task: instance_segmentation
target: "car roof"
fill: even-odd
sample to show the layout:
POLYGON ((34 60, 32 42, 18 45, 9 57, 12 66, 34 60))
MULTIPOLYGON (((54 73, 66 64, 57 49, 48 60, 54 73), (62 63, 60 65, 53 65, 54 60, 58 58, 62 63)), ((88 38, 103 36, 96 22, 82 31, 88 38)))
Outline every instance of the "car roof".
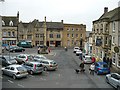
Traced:
POLYGON ((105 62, 96 62, 101 65, 106 64, 108 63, 105 62))
POLYGON ((15 64, 13 64, 8 66, 12 67, 23 67, 21 65, 15 64))
POLYGON ((28 63, 37 64, 41 64, 39 62, 33 61, 28 61, 30 62, 26 62, 28 63))
POLYGON ((73 47, 76 48, 80 48, 78 47, 73 47))
POLYGON ((110 74, 115 74, 119 76, 120 76, 120 74, 116 73, 112 73, 110 74))
POLYGON ((89 55, 85 55, 85 57, 92 57, 89 55))
POLYGON ((54 60, 46 59, 42 60, 43 61, 54 62, 56 62, 54 60))

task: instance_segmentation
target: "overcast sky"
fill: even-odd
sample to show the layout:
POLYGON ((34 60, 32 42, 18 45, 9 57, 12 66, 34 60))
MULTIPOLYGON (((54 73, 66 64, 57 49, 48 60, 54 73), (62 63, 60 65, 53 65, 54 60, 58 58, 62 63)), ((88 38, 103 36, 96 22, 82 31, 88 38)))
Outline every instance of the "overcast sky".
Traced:
POLYGON ((64 23, 81 24, 85 24, 87 28, 86 29, 90 31, 92 30, 92 21, 93 21, 97 19, 102 15, 104 11, 104 7, 108 7, 109 10, 111 10, 117 7, 118 7, 118 3, 120 0, 5 0, 5 2, 4 3, 0 3, 0 15, 8 16, 15 16, 17 15, 17 11, 19 11, 20 17, 20 21, 27 22, 33 21, 35 19, 39 19, 39 21, 43 21, 46 15, 47 21, 57 22, 61 22, 61 20, 64 20, 64 23))

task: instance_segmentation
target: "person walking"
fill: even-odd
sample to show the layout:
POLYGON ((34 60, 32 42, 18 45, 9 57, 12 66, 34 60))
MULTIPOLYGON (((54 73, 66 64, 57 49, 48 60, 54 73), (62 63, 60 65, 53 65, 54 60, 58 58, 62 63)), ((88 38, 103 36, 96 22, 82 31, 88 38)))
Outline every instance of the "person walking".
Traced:
POLYGON ((48 47, 48 51, 50 54, 51 50, 50 47, 48 47))
POLYGON ((103 60, 103 62, 106 62, 106 57, 104 57, 103 60))
POLYGON ((40 47, 38 47, 38 54, 40 54, 40 47))
POLYGON ((90 69, 90 74, 94 75, 95 65, 95 63, 92 63, 90 66, 89 71, 90 69))
POLYGON ((83 72, 85 71, 84 67, 84 63, 83 60, 81 64, 80 62, 79 68, 80 66, 80 71, 83 72))
POLYGON ((95 57, 93 55, 92 59, 92 63, 95 63, 96 61, 95 57))

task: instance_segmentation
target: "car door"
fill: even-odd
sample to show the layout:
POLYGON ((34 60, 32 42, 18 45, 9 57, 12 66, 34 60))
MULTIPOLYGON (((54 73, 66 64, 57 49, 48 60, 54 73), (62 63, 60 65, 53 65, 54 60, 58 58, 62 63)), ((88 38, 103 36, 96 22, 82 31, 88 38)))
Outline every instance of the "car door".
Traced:
POLYGON ((5 68, 3 72, 5 73, 3 74, 9 75, 10 71, 10 67, 8 66, 6 67, 5 68))
POLYGON ((115 87, 117 87, 118 77, 116 74, 112 74, 111 77, 110 83, 115 87))
POLYGON ((15 69, 14 67, 10 67, 9 75, 12 76, 13 76, 13 75, 15 72, 14 73, 15 69))
POLYGON ((3 56, 2 59, 2 64, 3 66, 7 66, 8 65, 7 61, 3 56))

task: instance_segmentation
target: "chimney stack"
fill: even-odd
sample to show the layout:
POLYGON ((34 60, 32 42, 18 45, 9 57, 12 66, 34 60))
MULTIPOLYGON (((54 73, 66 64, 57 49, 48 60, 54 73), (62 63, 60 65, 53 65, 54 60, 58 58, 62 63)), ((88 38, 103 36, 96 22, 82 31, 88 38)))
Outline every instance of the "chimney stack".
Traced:
POLYGON ((46 22, 46 15, 44 18, 45 24, 46 22))
POLYGON ((63 20, 60 21, 63 23, 63 20))
POLYGON ((104 13, 107 13, 108 11, 108 7, 104 7, 104 13))

